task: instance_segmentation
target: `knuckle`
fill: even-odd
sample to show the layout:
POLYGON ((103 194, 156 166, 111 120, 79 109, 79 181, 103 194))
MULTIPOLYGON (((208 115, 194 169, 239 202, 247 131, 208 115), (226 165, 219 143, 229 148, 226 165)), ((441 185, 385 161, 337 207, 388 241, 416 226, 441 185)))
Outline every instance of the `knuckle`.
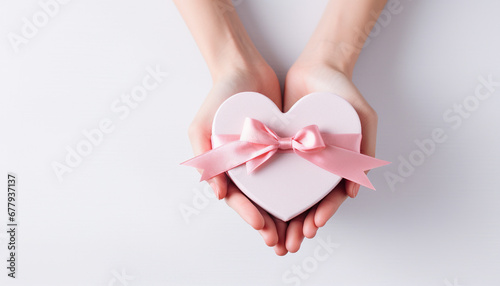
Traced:
POLYGON ((373 121, 377 121, 378 119, 378 115, 376 111, 370 106, 367 107, 366 116, 367 118, 373 121))
POLYGON ((375 123, 375 125, 378 121, 378 115, 376 111, 370 106, 367 106, 363 108, 361 113, 360 116, 365 122, 375 123))

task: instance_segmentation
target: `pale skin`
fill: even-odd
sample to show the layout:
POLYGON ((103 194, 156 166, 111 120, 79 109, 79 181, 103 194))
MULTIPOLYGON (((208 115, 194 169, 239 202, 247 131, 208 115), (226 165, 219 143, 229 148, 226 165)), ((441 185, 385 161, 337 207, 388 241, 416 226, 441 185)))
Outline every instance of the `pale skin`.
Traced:
MULTIPOLYGON (((266 95, 285 112, 300 98, 312 92, 330 92, 341 96, 353 105, 361 120, 362 134, 361 153, 375 156, 377 124, 377 115, 352 82, 352 73, 362 47, 375 21, 388 0, 330 0, 318 25, 302 53, 287 73, 283 95, 276 74, 259 53, 246 32, 230 0, 174 0, 176 5, 192 34, 206 62, 212 76, 213 86, 189 127, 189 136, 195 156, 201 154, 211 149, 211 127, 214 115, 221 103, 229 97, 239 92, 254 91, 266 95)), ((223 199, 249 224, 261 234, 266 244, 273 247, 277 255, 297 252, 304 238, 313 238, 320 227, 324 226, 348 197, 355 198, 359 190, 359 185, 346 180, 333 189, 324 199, 307 211, 288 222, 283 222, 252 203, 223 173, 208 181, 218 199, 223 199)))

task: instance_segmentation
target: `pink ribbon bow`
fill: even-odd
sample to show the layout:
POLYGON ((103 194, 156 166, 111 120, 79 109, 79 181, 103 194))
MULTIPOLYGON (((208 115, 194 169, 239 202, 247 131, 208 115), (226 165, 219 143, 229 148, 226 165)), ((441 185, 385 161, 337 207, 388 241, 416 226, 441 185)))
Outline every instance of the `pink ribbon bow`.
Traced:
POLYGON ((234 134, 212 135, 213 149, 181 164, 203 169, 201 181, 206 180, 246 163, 247 172, 251 173, 278 152, 292 152, 318 166, 334 174, 367 187, 374 189, 364 171, 391 163, 359 153, 359 147, 361 140, 361 134, 337 134, 321 133, 317 125, 312 125, 302 128, 293 137, 281 138, 275 132, 258 120, 246 118, 241 134, 234 134))

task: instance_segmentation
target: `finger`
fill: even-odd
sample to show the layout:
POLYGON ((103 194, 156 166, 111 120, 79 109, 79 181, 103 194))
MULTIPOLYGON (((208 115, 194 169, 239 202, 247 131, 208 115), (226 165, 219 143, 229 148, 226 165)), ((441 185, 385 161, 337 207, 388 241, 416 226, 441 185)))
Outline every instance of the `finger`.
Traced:
POLYGON ((234 210, 249 224, 256 230, 262 230, 265 226, 265 220, 264 218, 257 208, 234 184, 229 184, 227 194, 225 198, 226 203, 234 210))
POLYGON ((304 238, 303 229, 303 225, 305 217, 305 214, 302 214, 297 217, 291 220, 289 223, 286 233, 286 247, 289 252, 293 253, 297 252, 300 248, 300 246, 304 238))
MULTIPOLYGON (((347 195, 352 198, 355 198, 359 192, 360 186, 359 184, 348 180, 344 180, 345 182, 345 187, 347 195)), ((369 170, 368 170, 364 172, 366 173, 364 174, 368 174, 369 170)))
POLYGON ((318 205, 314 219, 315 225, 319 227, 323 227, 329 219, 333 216, 340 206, 346 199, 347 195, 345 191, 345 187, 343 184, 340 186, 338 186, 323 199, 318 205))
POLYGON ((362 129, 362 140, 360 148, 360 152, 363 154, 374 157, 375 156, 377 133, 378 117, 375 111, 367 104, 363 109, 364 110, 358 109, 356 110, 359 116, 362 129))
POLYGON ((286 255, 288 251, 287 250, 285 244, 286 239, 286 235, 287 223, 280 220, 276 218, 273 218, 274 221, 277 229, 278 235, 278 243, 274 246, 274 250, 277 255, 282 256, 286 255))
POLYGON ((314 222, 317 206, 314 206, 309 212, 306 217, 304 221, 303 230, 304 236, 308 238, 312 238, 316 235, 318 228, 315 224, 314 222))
MULTIPOLYGON (((206 152, 212 149, 211 142, 211 128, 207 131, 207 127, 199 124, 194 121, 189 128, 189 136, 193 151, 196 156, 206 152)), ((213 190, 217 199, 221 199, 225 197, 227 193, 227 178, 225 174, 220 174, 207 181, 213 190)), ((197 169, 200 174, 201 174, 203 170, 197 169)))
POLYGON ((271 247, 276 245, 278 242, 278 234, 275 223, 274 222, 270 215, 264 210, 262 208, 258 207, 258 209, 263 217, 265 221, 265 225, 259 232, 263 238, 266 244, 271 247))
POLYGON ((346 179, 345 185, 346 191, 348 196, 352 198, 354 198, 357 196, 360 186, 360 185, 351 181, 347 180, 346 179))
POLYGON ((208 180, 207 181, 213 190, 217 199, 221 200, 222 199, 227 196, 227 176, 224 174, 220 174, 208 180))

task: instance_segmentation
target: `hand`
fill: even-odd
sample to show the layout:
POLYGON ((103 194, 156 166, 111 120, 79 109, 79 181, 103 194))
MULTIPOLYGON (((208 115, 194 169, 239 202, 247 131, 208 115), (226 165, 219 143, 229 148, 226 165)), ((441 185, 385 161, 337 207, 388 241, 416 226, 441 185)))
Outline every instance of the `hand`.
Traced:
MULTIPOLYGON (((211 149, 211 128, 214 115, 221 103, 235 93, 247 91, 259 92, 267 96, 281 109, 282 103, 279 83, 275 74, 259 53, 246 32, 230 0, 176 0, 175 2, 193 35, 207 64, 213 79, 213 87, 198 112, 189 129, 189 133, 192 146, 196 155, 200 154, 211 149)), ((284 244, 284 231, 287 225, 272 217, 260 208, 256 206, 232 183, 223 174, 210 179, 209 183, 219 199, 226 197, 227 204, 237 211, 243 219, 260 232, 266 243, 271 246, 277 245, 278 252, 284 255, 286 251, 284 244), (282 236, 278 239, 278 231, 282 236)))
MULTIPOLYGON (((386 0, 363 1, 339 0, 330 0, 327 5, 319 23, 301 55, 289 71, 286 78, 284 96, 284 112, 288 111, 295 102, 309 93, 322 91, 334 93, 344 98, 353 105, 360 118, 362 129, 361 153, 374 156, 377 124, 377 115, 362 96, 351 80, 354 66, 369 32, 366 28, 371 28, 385 5, 386 0)), ((286 230, 286 249, 292 253, 298 250, 304 237, 313 238, 319 227, 324 226, 348 196, 356 197, 360 186, 352 182, 343 180, 339 185, 334 188, 326 197, 308 211, 290 221, 286 230)))
MULTIPOLYGON (((261 93, 267 96, 278 106, 282 107, 281 93, 279 83, 275 73, 265 62, 258 64, 254 62, 231 66, 226 72, 218 72, 211 91, 210 91, 196 115, 189 128, 189 136, 195 155, 201 154, 211 149, 211 142, 212 124, 215 113, 221 104, 228 98, 237 93, 247 91, 252 91, 261 93)), ((225 198, 227 204, 235 210, 247 223, 260 232, 266 244, 270 246, 275 246, 279 253, 286 254, 286 250, 284 246, 284 240, 278 241, 278 231, 284 236, 284 231, 286 228, 286 224, 270 215, 261 208, 255 205, 231 182, 227 178, 225 174, 221 174, 207 181, 214 191, 218 199, 225 198)))
MULTIPOLYGON (((375 152, 377 125, 377 114, 370 106, 352 82, 350 73, 328 64, 318 59, 311 52, 310 56, 305 52, 290 69, 286 77, 284 99, 284 112, 288 110, 302 97, 313 92, 331 92, 344 98, 354 107, 360 119, 362 128, 362 139, 360 151, 364 154, 374 156, 375 152)), ((347 196, 355 198, 359 190, 359 184, 344 180, 339 184, 326 197, 304 214, 292 220, 286 234, 287 239, 286 246, 289 251, 298 250, 304 237, 313 238, 319 227, 324 226, 329 219, 333 216, 342 203, 346 200, 347 196), (289 240, 290 236, 294 240, 289 240)))

